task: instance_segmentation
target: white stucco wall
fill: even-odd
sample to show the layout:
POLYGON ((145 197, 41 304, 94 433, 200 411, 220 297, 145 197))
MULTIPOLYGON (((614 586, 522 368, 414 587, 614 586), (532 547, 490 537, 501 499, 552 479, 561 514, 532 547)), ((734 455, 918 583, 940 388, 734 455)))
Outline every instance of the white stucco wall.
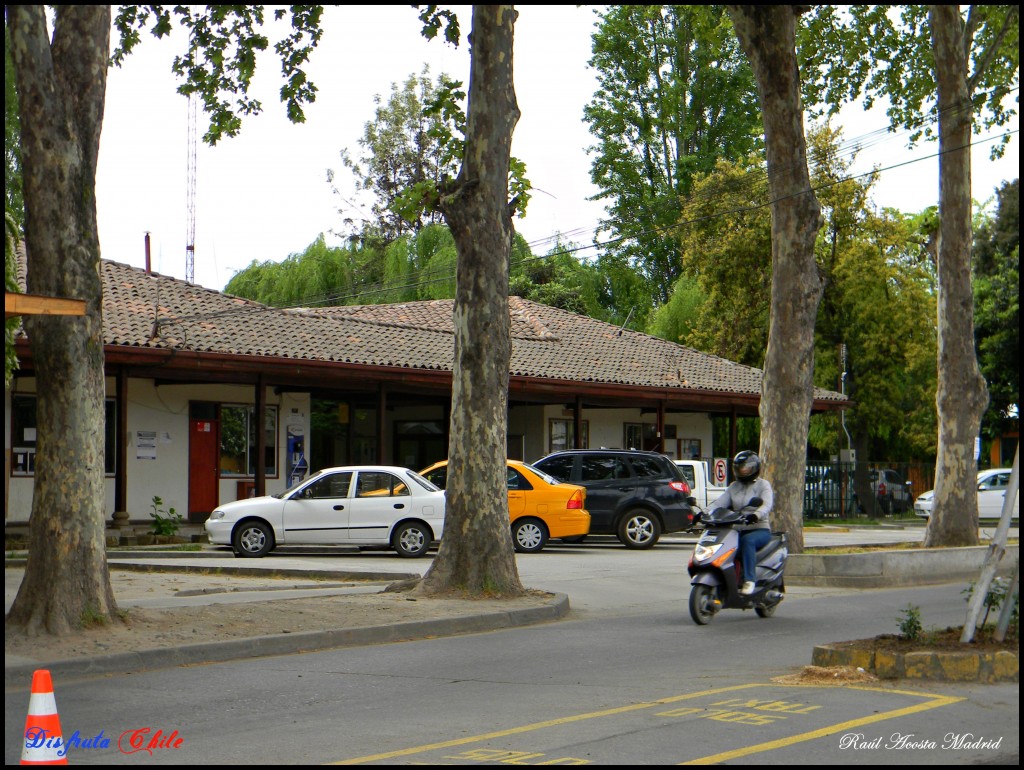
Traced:
MULTIPOLYGON (((249 386, 155 384, 152 380, 129 379, 126 435, 117 437, 127 443, 127 508, 132 520, 149 520, 153 496, 162 497, 165 511, 173 508, 187 518, 188 511, 189 401, 204 401, 225 404, 251 405, 254 400, 253 388, 249 386), (139 432, 156 432, 155 447, 139 445, 139 432)), ((300 393, 275 393, 268 388, 266 403, 278 407, 277 438, 278 474, 266 479, 267 493, 272 494, 287 489, 286 467, 287 426, 291 420, 309 435, 309 397, 300 393)), ((5 518, 7 522, 26 522, 30 515, 34 476, 12 476, 7 468, 8 485, 5 518)), ((241 477, 222 477, 218 483, 219 503, 237 499, 237 483, 241 477)), ((12 445, 11 426, 11 393, 5 390, 5 445, 8 462, 12 445)), ((105 512, 109 520, 115 509, 115 478, 107 475, 105 482, 106 494, 105 512)), ((19 378, 16 393, 34 393, 34 381, 30 378, 19 378)), ((107 378, 108 398, 116 394, 114 379, 107 378)))
MULTIPOLYGON (((588 448, 630 448, 624 446, 625 423, 656 424, 656 414, 642 413, 641 409, 584 409, 581 416, 588 423, 589 439, 588 448)), ((701 456, 710 456, 712 451, 712 423, 710 415, 705 413, 665 413, 665 426, 675 426, 677 439, 697 439, 701 441, 701 456)), ((529 456, 529 460, 535 460, 549 453, 550 441, 550 419, 573 420, 572 410, 556 405, 543 407, 543 441, 538 454, 529 456)), ((677 456, 677 444, 676 440, 666 439, 664 452, 676 459, 685 459, 677 456)))

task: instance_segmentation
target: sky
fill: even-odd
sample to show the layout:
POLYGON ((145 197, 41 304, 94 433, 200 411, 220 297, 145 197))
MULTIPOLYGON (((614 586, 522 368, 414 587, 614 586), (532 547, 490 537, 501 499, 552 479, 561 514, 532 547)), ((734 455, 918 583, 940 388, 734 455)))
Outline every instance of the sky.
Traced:
MULTIPOLYGON (((288 122, 279 99, 280 67, 272 50, 259 60, 252 93, 263 101, 263 114, 244 119, 241 133, 212 147, 198 143, 195 166, 195 283, 218 291, 251 262, 278 261, 302 251, 323 232, 331 245, 340 242, 331 232, 342 230, 342 201, 327 182, 327 168, 337 172, 336 184, 349 194, 353 180, 339 160, 343 147, 356 159, 363 154, 358 142, 375 110, 374 100, 429 65, 433 81, 442 72, 469 85, 469 50, 464 38, 470 28, 469 6, 457 7, 464 40, 456 50, 439 37, 429 42, 421 34, 416 11, 409 6, 378 6, 327 6, 322 22, 324 34, 306 69, 318 89, 316 102, 305 107, 306 123, 288 122)), ((150 233, 152 270, 182 279, 186 276, 188 149, 188 106, 170 69, 172 58, 183 50, 182 35, 159 41, 147 34, 121 68, 110 69, 97 179, 98 220, 102 257, 144 268, 146 232, 150 233)), ((587 199, 597 192, 590 179, 592 137, 581 117, 598 84, 589 62, 595 7, 521 5, 515 27, 514 84, 521 115, 513 135, 512 154, 524 161, 534 189, 525 218, 516 220, 516 227, 537 253, 546 253, 557 233, 579 244, 590 244, 604 205, 587 199)), ((875 204, 914 213, 938 202, 938 166, 935 143, 908 151, 902 133, 873 141, 851 172, 864 173, 874 165, 884 169, 874 195, 875 204)), ((989 200, 1001 183, 1019 177, 1017 134, 1003 160, 990 162, 985 133, 973 151, 973 187, 976 200, 989 200)), ((848 106, 839 117, 846 141, 870 136, 887 125, 885 113, 848 106)), ((196 125, 200 138, 207 125, 200 109, 196 125)))

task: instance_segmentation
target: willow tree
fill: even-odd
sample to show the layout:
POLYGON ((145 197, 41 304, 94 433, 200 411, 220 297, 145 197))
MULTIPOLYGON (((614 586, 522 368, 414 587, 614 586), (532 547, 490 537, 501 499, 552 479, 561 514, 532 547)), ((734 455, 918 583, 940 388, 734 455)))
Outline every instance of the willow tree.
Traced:
MULTIPOLYGON (((937 254, 938 440, 934 506, 925 537, 925 545, 972 545, 978 542, 975 444, 989 396, 975 353, 971 275, 972 215, 970 146, 973 132, 1006 124, 1017 111, 1009 98, 1019 83, 1019 7, 1000 5, 938 6, 851 6, 844 11, 834 6, 818 6, 808 28, 811 43, 803 47, 814 82, 809 84, 833 112, 845 101, 864 97, 866 107, 885 96, 893 131, 900 127, 910 130, 912 142, 939 135, 939 233, 937 254)), ((998 156, 1004 145, 997 143, 992 151, 998 156)))
POLYGON ((815 319, 825 284, 815 260, 815 241, 822 225, 820 207, 810 184, 796 48, 796 24, 802 7, 786 5, 727 6, 737 35, 755 73, 765 134, 768 181, 772 218, 771 237, 772 257, 770 321, 760 404, 761 442, 765 477, 772 482, 775 493, 774 525, 787 532, 793 552, 803 551, 802 515, 807 438, 813 393, 815 319))

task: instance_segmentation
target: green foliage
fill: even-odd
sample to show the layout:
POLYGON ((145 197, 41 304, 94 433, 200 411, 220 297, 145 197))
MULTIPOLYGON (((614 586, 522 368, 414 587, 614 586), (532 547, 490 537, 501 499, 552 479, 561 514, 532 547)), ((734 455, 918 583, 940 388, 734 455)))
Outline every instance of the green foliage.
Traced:
POLYGON ((916 641, 920 639, 923 631, 923 627, 921 622, 920 607, 908 604, 898 617, 901 638, 911 641, 916 641))
MULTIPOLYGON (((863 97, 864 109, 869 109, 878 101, 884 99, 893 128, 902 127, 910 131, 910 145, 936 137, 934 109, 936 82, 928 6, 851 5, 817 5, 801 17, 798 45, 805 99, 810 116, 835 115, 843 104, 863 97)), ((973 106, 976 133, 1007 124, 1016 113, 1017 100, 1005 98, 1016 91, 1019 78, 1019 17, 1016 5, 972 5, 960 7, 962 19, 969 13, 971 23, 963 28, 970 71, 963 73, 973 94, 977 94, 973 106)), ((1001 157, 1010 134, 992 148, 993 157, 1001 157)))
POLYGON ((154 534, 159 535, 171 536, 176 535, 184 520, 181 514, 177 513, 173 507, 166 510, 163 508, 164 502, 159 496, 154 496, 152 499, 150 515, 154 518, 152 529, 154 534))
MULTIPOLYGON (((243 117, 261 113, 263 104, 248 95, 256 67, 257 55, 268 48, 270 41, 263 33, 264 6, 220 5, 211 6, 119 6, 114 23, 120 37, 111 60, 118 67, 141 40, 140 32, 147 28, 158 39, 172 32, 172 13, 189 32, 188 52, 174 59, 171 70, 184 81, 178 88, 179 93, 201 99, 211 122, 203 140, 214 146, 224 136, 233 137, 239 133, 243 117)), ((280 59, 285 82, 280 91, 289 119, 296 123, 305 121, 302 105, 315 101, 316 88, 307 78, 303 68, 322 36, 320 25, 323 6, 291 6, 288 11, 278 8, 273 17, 278 20, 291 13, 291 31, 273 45, 280 59)))
POLYGON ((81 628, 86 629, 104 626, 107 624, 107 617, 94 605, 88 603, 82 611, 80 618, 80 624, 81 628))
POLYGON ((6 209, 20 228, 24 220, 24 207, 22 179, 20 115, 15 80, 15 70, 11 59, 9 31, 5 23, 5 197, 6 209))
MULTIPOLYGON (((983 628, 987 623, 990 613, 994 611, 999 611, 1010 596, 1011 580, 1004 577, 996 577, 991 582, 983 603, 985 611, 979 625, 983 628)), ((1019 625, 1019 591, 1014 591, 1012 595, 1013 603, 1008 631, 1010 635, 1017 633, 1019 625)), ((965 601, 969 604, 977 585, 972 581, 961 593, 965 597, 965 601)))
POLYGON ((749 105, 758 103, 755 81, 723 6, 611 6, 599 15, 599 27, 593 36, 593 56, 590 62, 597 72, 599 87, 583 116, 596 140, 590 176, 600 192, 594 198, 607 201, 608 218, 603 224, 612 237, 601 270, 610 274, 603 304, 623 320, 632 308, 638 328, 646 328, 648 311, 667 301, 672 286, 682 272, 678 259, 681 198, 691 193, 694 176, 711 171, 717 159, 736 160, 761 149, 761 113, 749 105), (637 290, 622 272, 628 269, 638 277, 643 290, 637 290))
MULTIPOLYGON (((5 292, 17 292, 21 291, 16 279, 16 249, 21 236, 21 231, 15 214, 8 205, 5 209, 5 292)), ((14 373, 19 367, 14 345, 15 335, 21 320, 16 317, 5 320, 5 387, 10 387, 14 373)))
POLYGON ((983 419, 983 433, 990 438, 995 438, 1015 428, 1019 421, 1012 407, 1019 406, 1019 180, 1004 184, 998 192, 998 206, 995 218, 984 222, 975 232, 974 253, 975 338, 980 368, 989 388, 990 403, 983 419))

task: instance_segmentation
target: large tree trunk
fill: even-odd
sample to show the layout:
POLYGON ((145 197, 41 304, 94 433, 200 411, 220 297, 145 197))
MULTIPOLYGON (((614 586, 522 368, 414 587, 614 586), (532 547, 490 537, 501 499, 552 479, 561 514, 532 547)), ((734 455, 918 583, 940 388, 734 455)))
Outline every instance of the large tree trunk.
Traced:
POLYGON ((807 164, 795 36, 797 5, 727 6, 741 44, 755 72, 765 131, 767 164, 772 205, 772 283, 769 340, 765 359, 760 412, 764 476, 772 483, 775 495, 773 528, 787 532, 791 553, 803 552, 802 515, 808 429, 813 397, 814 327, 825 283, 815 262, 814 245, 822 223, 819 204, 812 191, 807 164))
POLYGON ((937 86, 937 106, 939 118, 940 222, 937 269, 938 273, 938 366, 937 403, 939 430, 933 510, 925 533, 925 546, 962 546, 978 544, 977 471, 974 449, 989 394, 979 370, 974 343, 973 296, 971 275, 972 213, 970 149, 973 112, 967 78, 968 71, 959 6, 932 6, 931 22, 937 86))
POLYGON ((516 565, 509 524, 506 458, 508 380, 511 348, 508 298, 510 249, 513 234, 512 213, 508 201, 508 179, 512 133, 520 115, 513 87, 513 32, 516 13, 512 6, 474 6, 471 37, 471 65, 465 156, 459 175, 451 189, 442 191, 441 207, 456 242, 458 257, 454 311, 455 343, 445 534, 438 554, 419 589, 430 593, 466 592, 472 595, 516 595, 523 592, 516 565))
POLYGON ((29 633, 68 633, 85 624, 109 622, 119 618, 105 561, 104 461, 105 384, 101 308, 100 253, 96 221, 95 174, 104 105, 111 19, 110 6, 64 6, 57 9, 52 44, 47 33, 44 6, 7 6, 7 19, 20 103, 27 247, 27 287, 30 293, 86 300, 85 317, 39 316, 26 318, 36 371, 38 437, 28 559, 24 579, 7 619, 29 633))

